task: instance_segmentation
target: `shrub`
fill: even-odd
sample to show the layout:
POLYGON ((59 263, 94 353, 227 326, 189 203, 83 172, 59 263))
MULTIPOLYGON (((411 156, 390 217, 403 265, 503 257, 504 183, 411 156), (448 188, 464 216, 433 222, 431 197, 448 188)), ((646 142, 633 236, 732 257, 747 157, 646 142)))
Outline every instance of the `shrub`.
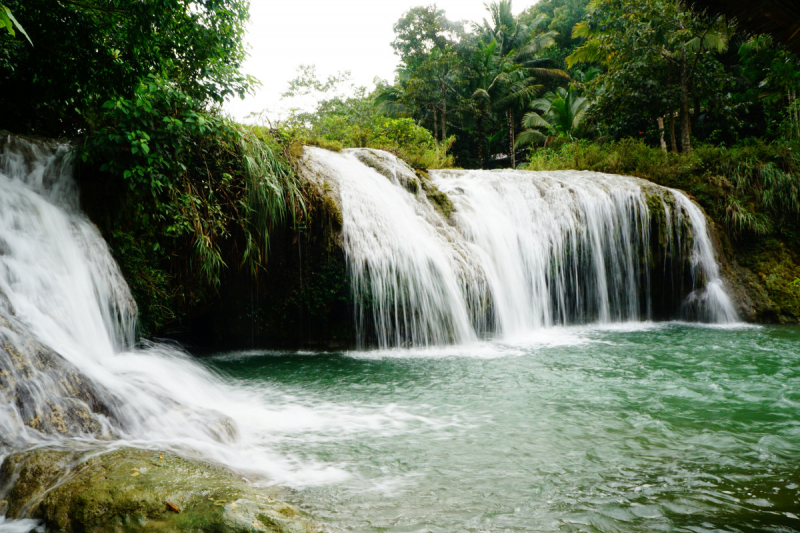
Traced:
MULTIPOLYGON (((135 257, 141 272, 128 272, 127 279, 140 275, 145 279, 174 280, 181 290, 171 292, 189 301, 202 298, 204 291, 218 287, 223 268, 246 266, 255 275, 268 257, 270 229, 293 218, 304 209, 298 181, 283 154, 284 144, 261 127, 240 125, 201 105, 174 85, 154 75, 141 82, 131 98, 118 97, 104 104, 105 113, 94 126, 78 150, 81 160, 94 171, 121 182, 112 193, 125 198, 116 202, 124 208, 113 216, 104 232, 117 256, 135 257)), ((144 307, 151 305, 168 309, 163 291, 152 284, 152 294, 137 298, 144 307)), ((170 317, 153 307, 143 314, 157 327, 170 317)))

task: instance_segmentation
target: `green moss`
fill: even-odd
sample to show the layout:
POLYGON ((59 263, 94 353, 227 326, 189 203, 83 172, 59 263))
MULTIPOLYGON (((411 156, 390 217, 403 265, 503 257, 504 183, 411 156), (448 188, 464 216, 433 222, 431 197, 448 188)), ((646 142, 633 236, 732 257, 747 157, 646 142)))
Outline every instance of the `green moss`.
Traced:
MULTIPOLYGON (((378 155, 372 149, 364 149, 355 152, 356 157, 365 165, 371 168, 391 181, 399 181, 404 188, 414 195, 418 193, 420 186, 420 180, 416 177, 411 175, 410 172, 396 172, 383 163, 378 155)), ((419 175, 420 171, 415 171, 419 175)))
POLYGON ((324 205, 326 210, 330 217, 335 229, 340 230, 343 225, 343 215, 339 206, 335 200, 331 196, 326 194, 323 199, 324 205))
POLYGON ((361 163, 371 168, 388 179, 392 180, 395 176, 391 169, 381 162, 378 156, 374 154, 371 150, 355 150, 355 155, 361 163))
POLYGON ((9 503, 9 516, 19 517, 24 509, 28 516, 43 519, 48 529, 66 533, 157 532, 195 532, 216 533, 310 531, 315 530, 301 515, 297 509, 273 497, 277 493, 255 489, 229 471, 206 463, 186 459, 167 452, 132 449, 125 449, 88 457, 79 452, 44 449, 10 456, 2 465, 4 475, 15 475, 18 479, 6 497, 9 503))
POLYGON ((337 140, 333 140, 327 139, 323 137, 318 137, 314 138, 305 140, 305 144, 315 146, 331 151, 338 152, 342 152, 343 146, 341 142, 337 140))
POLYGON ((774 306, 778 321, 783 322, 795 322, 800 320, 800 281, 800 269, 796 254, 789 246, 777 239, 771 238, 762 240, 748 249, 746 254, 740 254, 740 263, 753 271, 764 286, 774 306))
POLYGON ((446 218, 449 218, 451 214, 456 210, 452 202, 446 194, 440 191, 436 185, 431 181, 426 172, 417 171, 417 175, 428 200, 429 200, 437 211, 446 218))

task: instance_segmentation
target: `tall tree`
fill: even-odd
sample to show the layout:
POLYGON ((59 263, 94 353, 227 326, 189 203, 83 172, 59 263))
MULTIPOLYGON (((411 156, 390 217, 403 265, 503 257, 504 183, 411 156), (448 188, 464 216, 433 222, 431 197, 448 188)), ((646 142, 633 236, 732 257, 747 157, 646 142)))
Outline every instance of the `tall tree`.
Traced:
POLYGON ((183 92, 205 105, 222 102, 227 96, 244 94, 254 81, 238 72, 246 54, 242 39, 248 15, 247 0, 168 0, 133 2, 129 0, 85 0, 79 1, 35 0, 7 0, 6 4, 28 33, 33 44, 0 33, 0 106, 4 111, 0 121, 0 128, 52 136, 73 135, 86 131, 97 115, 102 114, 102 105, 114 96, 133 96, 140 80, 152 74, 174 81, 183 92))
POLYGON ((590 62, 602 63, 608 70, 593 83, 600 98, 626 98, 630 91, 625 88, 631 84, 639 85, 651 79, 654 92, 664 91, 657 86, 674 87, 679 111, 682 152, 692 152, 690 110, 692 106, 693 94, 699 73, 714 74, 713 55, 727 49, 729 30, 720 18, 705 18, 686 9, 677 0, 594 0, 585 19, 576 26, 572 35, 589 40, 566 59, 569 66, 590 62))
POLYGON ((552 31, 537 32, 545 17, 539 17, 528 25, 523 25, 511 15, 511 0, 502 0, 486 6, 491 15, 492 22, 484 20, 483 29, 483 40, 490 39, 497 43, 495 50, 499 58, 492 64, 496 66, 496 73, 488 87, 476 90, 474 97, 480 101, 487 102, 495 110, 505 115, 509 139, 508 149, 512 168, 516 168, 516 153, 515 146, 517 117, 543 88, 542 79, 555 77, 569 78, 563 70, 548 67, 549 59, 541 56, 542 52, 555 44, 556 33, 552 31))

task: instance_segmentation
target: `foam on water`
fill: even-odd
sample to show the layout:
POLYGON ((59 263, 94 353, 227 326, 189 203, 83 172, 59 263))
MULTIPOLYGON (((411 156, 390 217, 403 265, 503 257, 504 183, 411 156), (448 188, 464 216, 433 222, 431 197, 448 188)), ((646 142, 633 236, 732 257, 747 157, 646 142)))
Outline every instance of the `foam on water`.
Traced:
POLYGON ((0 515, 0 533, 27 533, 31 532, 36 533, 44 533, 45 530, 43 525, 40 525, 40 521, 30 519, 8 520, 0 515))
MULTIPOLYGON (((80 442, 109 447, 127 445, 168 448, 230 466, 257 479, 294 486, 324 483, 344 478, 347 474, 335 466, 301 462, 276 451, 281 439, 331 432, 366 431, 402 423, 404 413, 352 409, 323 402, 304 403, 265 385, 234 384, 215 375, 173 346, 152 344, 133 348, 135 305, 120 272, 98 230, 79 212, 77 191, 66 156, 69 146, 7 138, 0 162, 0 295, 10 302, 9 312, 0 304, 0 318, 22 324, 34 338, 64 358, 94 384, 95 394, 111 413, 91 415, 107 430, 99 434, 62 435, 42 433, 22 423, 17 408, 0 409, 0 455, 44 443, 80 442)), ((45 374, 25 393, 67 407, 81 402, 66 395, 58 383, 45 374)), ((8 339, 17 339, 19 334, 4 329, 8 339)))

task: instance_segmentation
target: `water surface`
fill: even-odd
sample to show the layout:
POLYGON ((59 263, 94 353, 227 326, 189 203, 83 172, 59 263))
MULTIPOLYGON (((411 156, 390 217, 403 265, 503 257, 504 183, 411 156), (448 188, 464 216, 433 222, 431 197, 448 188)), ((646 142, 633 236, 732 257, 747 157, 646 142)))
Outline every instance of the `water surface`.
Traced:
POLYGON ((800 329, 792 327, 711 327, 673 323, 557 328, 511 342, 487 342, 471 346, 342 353, 243 353, 218 355, 208 364, 240 385, 271 389, 276 408, 300 417, 273 428, 269 446, 303 470, 313 464, 316 477, 305 477, 294 497, 297 503, 333 531, 394 532, 517 531, 800 531, 800 329), (326 416, 302 421, 316 411, 326 416))

